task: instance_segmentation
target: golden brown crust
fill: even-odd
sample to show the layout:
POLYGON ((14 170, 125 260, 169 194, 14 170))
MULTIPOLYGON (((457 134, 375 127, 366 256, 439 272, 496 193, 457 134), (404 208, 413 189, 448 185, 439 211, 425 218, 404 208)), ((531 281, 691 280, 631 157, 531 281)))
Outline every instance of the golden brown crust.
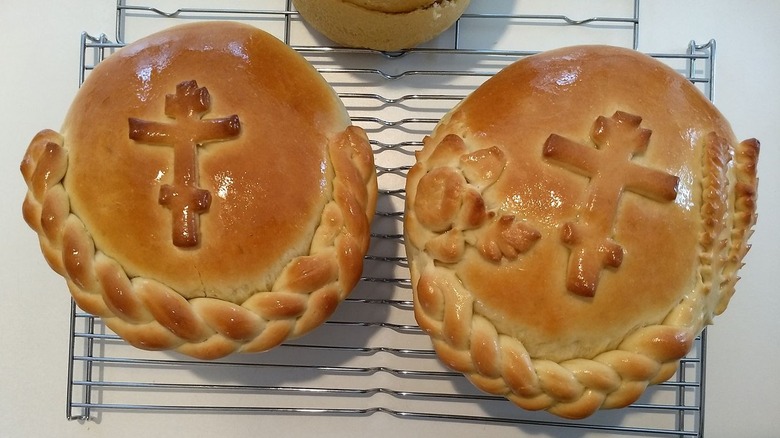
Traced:
POLYGON ((417 162, 408 174, 405 232, 418 323, 431 337, 439 357, 488 392, 500 394, 527 409, 545 409, 564 417, 582 418, 601 408, 625 407, 641 395, 646 386, 666 380, 676 371, 678 360, 689 351, 697 334, 728 303, 755 219, 757 141, 737 142, 727 122, 691 83, 661 63, 631 50, 599 46, 580 46, 535 55, 511 65, 484 84, 445 117, 417 155, 417 162))
MULTIPOLYGON (((236 351, 262 351, 315 328, 327 318, 358 282, 370 237, 369 229, 376 202, 376 176, 369 141, 361 129, 350 125, 343 106, 329 86, 303 58, 271 36, 252 27, 227 22, 178 26, 125 47, 98 66, 80 91, 65 122, 61 135, 47 129, 33 139, 20 167, 29 189, 23 208, 24 218, 38 234, 48 263, 68 280, 69 289, 82 310, 101 316, 108 326, 135 346, 152 349, 175 349, 195 357, 214 358, 236 351), (234 127, 204 135, 225 143, 210 150, 197 139, 196 174, 179 182, 170 163, 175 157, 174 148, 155 146, 156 136, 181 119, 164 116, 162 103, 177 90, 177 84, 199 94, 206 110, 194 123, 210 123, 224 116, 234 127), (178 245, 174 208, 162 202, 166 185, 178 190, 208 191, 211 205, 200 213, 194 240, 178 245), (274 58, 273 68, 262 67, 265 56, 274 58), (150 77, 138 74, 157 61, 150 77), (189 82, 196 76, 208 89, 189 82), (106 86, 106 77, 119 86, 106 86)), ((176 142, 183 134, 166 131, 176 142)))
POLYGON ((432 39, 454 24, 469 5, 470 0, 407 0, 390 2, 373 0, 294 0, 293 3, 303 18, 317 30, 336 43, 351 47, 358 47, 386 51, 396 51, 411 48, 432 39))

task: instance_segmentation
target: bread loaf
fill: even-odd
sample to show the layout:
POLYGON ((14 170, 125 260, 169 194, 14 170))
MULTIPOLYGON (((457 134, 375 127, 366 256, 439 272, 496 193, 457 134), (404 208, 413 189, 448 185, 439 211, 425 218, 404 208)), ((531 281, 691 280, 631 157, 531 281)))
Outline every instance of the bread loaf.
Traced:
POLYGON ((294 5, 301 15, 310 25, 333 41, 344 46, 366 48, 384 51, 397 51, 411 48, 428 41, 439 35, 455 23, 469 5, 470 0, 397 0, 391 1, 369 0, 293 0, 294 5))
POLYGON ((358 282, 370 238, 369 229, 376 202, 376 177, 371 148, 362 129, 350 125, 348 114, 334 91, 305 59, 271 35, 248 25, 226 22, 206 22, 176 26, 130 44, 108 57, 92 71, 75 97, 60 131, 44 130, 32 140, 20 167, 29 189, 23 208, 25 220, 39 235, 42 250, 52 268, 64 277, 79 307, 102 318, 109 327, 133 345, 146 349, 171 349, 200 358, 215 358, 234 352, 262 351, 307 332, 323 323, 358 282))
POLYGON ((727 121, 693 84, 665 64, 632 50, 605 46, 579 46, 555 50, 524 58, 496 74, 447 114, 426 140, 408 177, 406 189, 405 238, 414 294, 415 314, 443 362, 468 376, 477 386, 532 410, 547 410, 562 417, 583 418, 602 408, 620 408, 636 400, 648 385, 664 381, 676 372, 679 360, 689 352, 698 333, 729 304, 756 217, 758 141, 737 141, 727 121))

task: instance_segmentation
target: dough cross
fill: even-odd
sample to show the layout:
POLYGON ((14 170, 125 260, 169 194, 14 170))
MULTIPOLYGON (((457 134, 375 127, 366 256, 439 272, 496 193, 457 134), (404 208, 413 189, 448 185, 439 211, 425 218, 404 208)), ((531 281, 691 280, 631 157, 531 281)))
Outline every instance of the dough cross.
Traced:
POLYGON ((620 197, 624 191, 630 191, 658 202, 672 202, 676 197, 679 178, 661 171, 645 167, 631 161, 633 157, 646 151, 652 131, 640 127, 641 117, 618 111, 611 118, 599 117, 594 124, 590 136, 597 148, 574 142, 556 134, 550 135, 544 145, 543 156, 565 168, 590 178, 585 202, 580 206, 577 221, 565 223, 562 228, 562 240, 571 250, 567 275, 567 289, 575 294, 587 297, 594 297, 601 272, 604 267, 617 268, 621 265, 624 253, 622 247, 612 239, 614 222, 617 215, 620 197))
POLYGON ((159 203, 170 209, 173 215, 173 223, 172 238, 174 245, 181 247, 192 247, 198 244, 199 236, 198 215, 209 210, 211 195, 209 191, 198 187, 198 170, 197 153, 198 147, 207 143, 228 140, 236 137, 240 132, 240 122, 237 114, 222 118, 202 120, 202 117, 210 110, 211 104, 210 94, 206 88, 199 88, 195 80, 179 83, 176 88, 176 93, 166 95, 165 106, 165 115, 176 121, 172 123, 158 122, 129 118, 129 133, 130 139, 148 144, 171 146, 174 150, 174 183, 161 186, 159 194, 159 203))

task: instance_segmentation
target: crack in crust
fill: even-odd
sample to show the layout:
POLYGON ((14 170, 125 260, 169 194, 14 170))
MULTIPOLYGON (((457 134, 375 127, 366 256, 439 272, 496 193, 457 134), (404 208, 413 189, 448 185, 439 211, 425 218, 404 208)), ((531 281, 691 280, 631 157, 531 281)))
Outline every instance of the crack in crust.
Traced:
MULTIPOLYGON (((435 261, 454 263, 458 258, 442 259, 439 247, 463 249, 459 243, 461 231, 453 228, 443 233, 428 230, 416 212, 407 210, 407 247, 411 265, 416 318, 420 326, 430 337, 439 358, 449 367, 464 374, 475 386, 489 393, 504 396, 520 407, 530 410, 546 410, 561 417, 577 419, 589 416, 598 410, 624 407, 637 400, 648 386, 668 380, 677 371, 679 360, 689 352, 699 331, 708 321, 701 321, 701 315, 712 315, 708 295, 716 293, 721 297, 714 310, 718 314, 725 309, 737 280, 736 272, 749 248, 747 240, 756 221, 757 165, 759 143, 753 139, 744 141, 735 147, 713 133, 704 139, 701 201, 702 231, 700 242, 703 255, 699 262, 701 277, 698 287, 672 310, 661 323, 639 328, 620 342, 617 347, 590 358, 576 358, 558 362, 531 357, 520 340, 500 332, 490 320, 478 312, 473 297, 452 269, 435 261), (728 166, 732 151, 735 155, 733 170, 728 166)), ((451 133, 424 161, 419 160, 410 173, 410 180, 422 180, 421 174, 431 167, 451 165, 454 161, 441 158, 466 149, 452 146, 455 142, 451 133)), ((413 188, 407 191, 410 200, 417 201, 413 188)), ((499 252, 487 251, 495 259, 499 259, 499 252)))
POLYGON ((363 259, 369 244, 369 229, 376 202, 376 177, 372 151, 362 128, 351 126, 328 142, 328 151, 334 172, 332 198, 325 206, 308 255, 295 258, 288 263, 269 291, 259 291, 240 305, 212 298, 196 298, 188 300, 164 284, 142 277, 129 277, 122 266, 108 255, 96 249, 89 232, 77 215, 71 211, 68 196, 62 184, 68 165, 68 152, 62 136, 51 130, 41 131, 30 143, 20 168, 29 188, 23 206, 23 216, 30 227, 38 233, 42 251, 49 265, 66 280, 73 298, 84 311, 101 317, 110 328, 134 346, 145 349, 160 350, 173 349, 196 358, 213 359, 235 352, 255 352, 269 349, 292 337, 300 336, 323 323, 359 280, 363 259))

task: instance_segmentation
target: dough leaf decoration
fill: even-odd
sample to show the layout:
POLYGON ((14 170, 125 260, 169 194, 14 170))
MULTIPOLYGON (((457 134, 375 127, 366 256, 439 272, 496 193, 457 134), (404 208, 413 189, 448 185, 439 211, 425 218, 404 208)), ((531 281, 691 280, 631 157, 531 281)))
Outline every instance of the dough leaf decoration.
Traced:
POLYGON ((497 219, 487 226, 477 242, 477 248, 484 257, 496 262, 500 261, 503 257, 513 261, 521 254, 526 252, 531 249, 535 242, 541 238, 541 232, 518 220, 513 215, 504 215, 497 219))

